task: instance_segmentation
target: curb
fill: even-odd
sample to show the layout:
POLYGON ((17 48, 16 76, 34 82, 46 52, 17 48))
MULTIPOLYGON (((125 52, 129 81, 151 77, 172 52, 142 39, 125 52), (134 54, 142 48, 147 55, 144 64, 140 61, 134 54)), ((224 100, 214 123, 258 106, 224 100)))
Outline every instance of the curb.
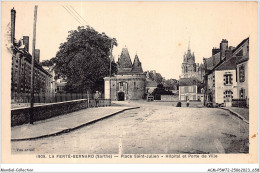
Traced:
POLYGON ((123 112, 128 110, 137 109, 141 107, 133 107, 131 108, 124 109, 120 111, 114 113, 97 119, 77 126, 72 128, 66 129, 63 130, 55 133, 45 135, 34 137, 29 138, 15 139, 11 139, 11 141, 19 141, 34 140, 48 137, 57 136, 62 134, 71 132, 78 129, 88 125, 93 124, 104 119, 108 118, 123 112))
POLYGON ((248 124, 249 124, 248 120, 247 120, 242 116, 235 112, 229 109, 225 108, 219 108, 221 109, 229 111, 229 112, 242 120, 248 124))

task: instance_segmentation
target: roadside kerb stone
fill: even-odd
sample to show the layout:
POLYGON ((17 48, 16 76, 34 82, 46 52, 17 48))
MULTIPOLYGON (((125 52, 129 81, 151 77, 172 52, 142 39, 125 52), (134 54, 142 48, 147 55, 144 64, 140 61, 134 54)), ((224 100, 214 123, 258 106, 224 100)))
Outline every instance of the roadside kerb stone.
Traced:
MULTIPOLYGON (((97 122, 113 116, 128 110, 141 108, 139 107, 129 107, 124 109, 123 109, 119 111, 114 112, 114 113, 99 117, 90 121, 84 122, 86 123, 79 124, 73 127, 63 129, 59 131, 54 132, 42 135, 29 137, 21 138, 12 138, 11 141, 17 141, 34 140, 48 137, 60 135, 66 133, 68 133, 72 131, 76 130, 85 126, 90 125, 97 122)), ((36 125, 38 124, 34 125, 32 126, 38 126, 36 125)), ((92 108, 90 109, 94 109, 96 108, 92 108)), ((22 133, 24 132, 19 132, 22 133)))
POLYGON ((249 124, 249 121, 247 120, 242 116, 238 113, 231 110, 227 108, 221 107, 220 109, 226 110, 230 112, 232 114, 236 116, 248 124, 249 124))

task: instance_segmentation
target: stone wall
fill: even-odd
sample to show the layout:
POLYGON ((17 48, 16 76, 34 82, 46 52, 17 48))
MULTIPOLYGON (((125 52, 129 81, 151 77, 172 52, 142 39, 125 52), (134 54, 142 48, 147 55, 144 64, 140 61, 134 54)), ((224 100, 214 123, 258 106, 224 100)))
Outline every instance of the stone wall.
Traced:
MULTIPOLYGON (((89 103, 87 99, 80 99, 82 100, 77 100, 62 102, 55 103, 43 105, 35 106, 33 112, 34 110, 34 122, 51 118, 57 116, 73 112, 83 109, 90 108, 95 106, 95 100, 89 100, 89 103)), ((30 108, 29 107, 25 108, 11 109, 11 127, 15 126, 29 123, 30 121, 30 108)), ((100 107, 109 106, 111 105, 111 100, 107 100, 101 99, 99 101, 99 105, 100 107)))
POLYGON ((179 101, 179 100, 178 96, 174 95, 161 95, 161 101, 179 101))

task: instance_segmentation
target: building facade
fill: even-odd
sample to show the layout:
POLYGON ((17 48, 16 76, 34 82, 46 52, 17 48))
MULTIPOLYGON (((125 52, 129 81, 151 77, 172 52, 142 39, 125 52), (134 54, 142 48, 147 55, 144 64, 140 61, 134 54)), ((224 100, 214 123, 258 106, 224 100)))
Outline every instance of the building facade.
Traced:
POLYGON ((227 60, 217 67, 213 73, 215 79, 214 94, 214 102, 217 104, 223 104, 223 105, 228 107, 232 106, 232 99, 236 99, 237 97, 237 90, 236 71, 236 57, 231 57, 231 58, 227 60))
POLYGON ((236 63, 237 81, 237 91, 238 99, 245 102, 245 106, 244 104, 243 106, 249 107, 249 92, 248 88, 249 82, 248 68, 249 54, 249 38, 248 38, 243 41, 242 41, 240 45, 234 52, 234 57, 235 55, 237 59, 236 63))
POLYGON ((140 61, 137 55, 136 55, 133 64, 132 62, 127 48, 123 48, 120 56, 117 63, 118 71, 118 73, 114 76, 110 77, 106 77, 104 78, 105 84, 105 99, 118 100, 118 101, 131 100, 136 100, 141 99, 144 97, 145 91, 145 86, 146 76, 143 72, 142 66, 140 61))
MULTIPOLYGON (((29 52, 29 37, 27 36, 23 36, 23 38, 18 41, 15 38, 15 25, 16 13, 15 9, 11 9, 11 41, 12 59, 11 82, 11 88, 12 98, 17 98, 21 95, 28 95, 31 91, 31 72, 32 60, 32 56, 29 52)), ((40 50, 36 49, 34 53, 35 53, 34 69, 34 93, 43 94, 47 94, 51 93, 51 81, 52 75, 45 70, 39 63, 40 59, 40 50)))
POLYGON ((240 43, 237 47, 231 47, 233 46, 228 47, 228 41, 224 39, 221 41, 219 49, 215 48, 212 49, 212 57, 203 60, 206 68, 204 77, 205 88, 205 103, 209 102, 217 105, 232 106, 235 100, 244 99, 248 103, 249 98, 248 97, 248 78, 248 70, 247 63, 249 59, 249 37, 240 43))
POLYGON ((197 98, 198 82, 199 82, 198 79, 193 77, 194 78, 181 78, 179 81, 179 100, 184 101, 190 100, 192 101, 197 100, 198 96, 197 98))

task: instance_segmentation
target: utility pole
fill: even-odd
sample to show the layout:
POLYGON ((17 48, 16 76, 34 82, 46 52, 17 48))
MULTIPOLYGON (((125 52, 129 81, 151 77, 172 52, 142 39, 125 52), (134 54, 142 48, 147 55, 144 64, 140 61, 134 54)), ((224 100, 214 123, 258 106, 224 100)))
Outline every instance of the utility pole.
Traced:
POLYGON ((34 20, 33 31, 33 35, 32 52, 31 69, 31 79, 30 96, 30 124, 33 124, 34 112, 34 66, 35 52, 36 36, 36 30, 37 14, 37 10, 38 6, 36 5, 34 9, 34 20))
POLYGON ((110 97, 109 97, 111 100, 111 75, 112 71, 111 73, 112 69, 112 66, 111 68, 112 65, 111 66, 112 61, 112 55, 113 43, 113 39, 111 40, 111 44, 110 57, 110 63, 109 76, 109 81, 110 79, 109 83, 110 87, 109 85, 110 91, 110 97))

